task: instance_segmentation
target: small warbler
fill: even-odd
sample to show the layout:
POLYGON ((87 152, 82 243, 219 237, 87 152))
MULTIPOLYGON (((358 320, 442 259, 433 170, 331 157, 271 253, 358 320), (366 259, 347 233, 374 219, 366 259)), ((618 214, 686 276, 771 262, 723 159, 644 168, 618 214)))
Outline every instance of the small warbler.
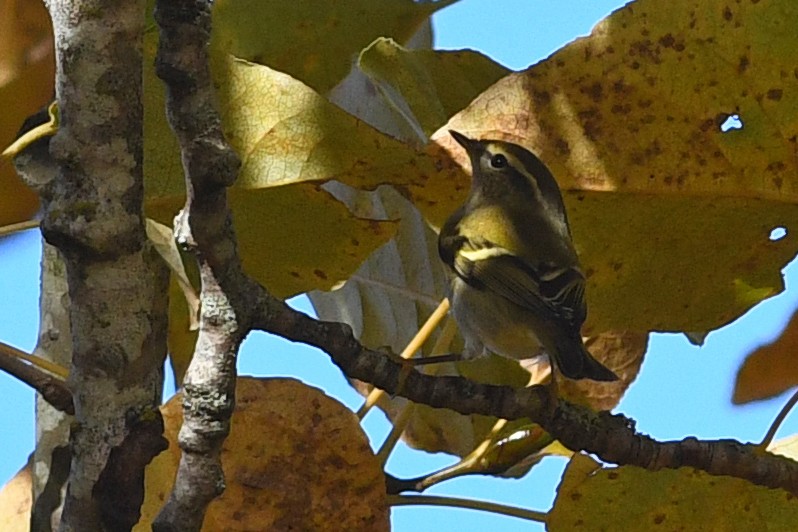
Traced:
POLYGON ((580 329, 586 317, 585 282, 574 247, 560 190, 548 168, 532 153, 519 145, 495 140, 473 140, 455 131, 449 132, 469 155, 473 172, 472 184, 467 200, 446 222, 439 235, 439 253, 443 261, 453 272, 449 296, 454 316, 465 339, 464 358, 473 358, 491 352, 513 359, 530 358, 539 354, 541 348, 548 354, 553 365, 567 378, 613 381, 619 378, 589 354, 582 341, 580 329))

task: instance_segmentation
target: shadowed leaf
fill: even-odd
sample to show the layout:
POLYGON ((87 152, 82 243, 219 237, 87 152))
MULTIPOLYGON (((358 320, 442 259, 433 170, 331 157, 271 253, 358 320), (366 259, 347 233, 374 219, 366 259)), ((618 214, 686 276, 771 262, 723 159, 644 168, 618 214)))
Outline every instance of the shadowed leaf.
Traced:
POLYGON ((296 0, 289 2, 278 0, 217 0, 214 4, 214 44, 239 58, 266 65, 286 73, 323 93, 338 83, 349 71, 352 59, 374 39, 384 36, 391 37, 400 42, 406 42, 434 12, 458 0, 447 0, 416 2, 412 0, 388 0, 377 2, 370 0, 348 0, 332 2, 320 2, 312 0, 296 0))

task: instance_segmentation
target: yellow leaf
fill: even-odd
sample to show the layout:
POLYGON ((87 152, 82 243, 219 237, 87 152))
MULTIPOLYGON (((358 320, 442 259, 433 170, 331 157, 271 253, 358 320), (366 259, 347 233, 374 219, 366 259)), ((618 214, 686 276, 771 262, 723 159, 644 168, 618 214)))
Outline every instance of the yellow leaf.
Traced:
MULTIPOLYGON (((328 193, 305 181, 322 181, 351 174, 348 180, 372 187, 378 186, 378 168, 391 169, 394 175, 402 175, 400 169, 417 156, 413 150, 381 134, 334 107, 301 83, 265 67, 236 60, 222 61, 216 74, 221 75, 219 93, 228 139, 242 156, 243 165, 236 183, 229 191, 230 205, 233 211, 241 256, 246 270, 279 297, 288 297, 315 288, 328 289, 349 276, 370 253, 394 234, 395 222, 358 219, 328 193), (351 133, 360 141, 377 139, 380 149, 372 144, 368 150, 350 138, 351 149, 360 148, 369 159, 371 172, 359 169, 364 165, 359 159, 348 159, 354 152, 326 148, 317 135, 331 139, 334 132, 345 138, 351 133), (365 132, 360 136, 355 135, 358 128, 365 132), (280 102, 263 106, 264 101, 280 102)), ((169 223, 183 205, 185 190, 178 150, 163 116, 148 113, 145 106, 145 206, 147 214, 161 223, 169 223)), ((148 105, 163 108, 162 91, 153 90, 148 105)))
POLYGON ((798 516, 798 506, 793 495, 783 490, 765 488, 737 478, 714 476, 690 468, 666 469, 655 472, 632 466, 605 469, 586 455, 575 455, 567 467, 548 521, 548 530, 792 530, 798 516))
POLYGON ((181 288, 173 275, 170 279, 169 294, 169 326, 167 339, 170 363, 174 374, 177 387, 182 386, 183 379, 193 355, 198 334, 197 330, 192 328, 191 314, 181 288))
POLYGON ((198 316, 200 305, 199 297, 189 278, 180 252, 174 239, 172 229, 151 219, 147 218, 144 223, 148 239, 153 245, 161 257, 167 264, 172 274, 172 278, 180 288, 188 308, 189 326, 190 330, 196 330, 198 326, 198 316))
POLYGON ((420 180, 419 172, 435 173, 433 162, 427 161, 413 148, 382 133, 345 112, 299 81, 265 66, 230 58, 215 62, 215 74, 219 80, 218 96, 223 103, 221 111, 227 138, 242 158, 242 167, 236 187, 247 189, 261 188, 306 181, 324 181, 336 179, 357 188, 371 190, 384 183, 403 184, 420 180))

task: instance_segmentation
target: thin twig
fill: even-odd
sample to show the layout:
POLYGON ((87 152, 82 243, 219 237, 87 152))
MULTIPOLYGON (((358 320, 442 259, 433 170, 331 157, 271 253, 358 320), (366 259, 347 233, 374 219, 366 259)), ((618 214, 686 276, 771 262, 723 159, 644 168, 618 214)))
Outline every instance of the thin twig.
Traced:
POLYGON ((69 373, 68 369, 58 364, 51 361, 23 351, 16 348, 10 345, 0 342, 0 350, 3 354, 21 359, 42 370, 51 373, 63 381, 67 379, 69 373))
POLYGON ((74 407, 72 395, 63 381, 46 373, 34 365, 23 362, 16 353, 17 349, 4 344, 0 346, 0 369, 15 377, 38 391, 47 402, 57 409, 72 415, 74 414, 74 407))
MULTIPOLYGON (((399 356, 406 360, 411 358, 415 352, 421 348, 438 325, 448 312, 450 307, 448 299, 443 299, 399 356)), ((358 418, 362 420, 369 411, 379 400, 385 394, 382 390, 375 388, 369 394, 357 413, 358 418)))
POLYGON ((211 30, 211 2, 207 0, 157 0, 154 15, 161 30, 155 70, 165 84, 167 117, 180 145, 184 167, 186 190, 186 204, 175 220, 175 239, 184 248, 194 253, 197 258, 201 283, 201 307, 199 333, 194 353, 184 379, 184 417, 178 440, 182 453, 173 489, 167 502, 152 524, 155 531, 199 531, 209 503, 225 489, 221 460, 222 445, 230 430, 230 420, 234 406, 236 375, 236 356, 241 343, 248 332, 257 304, 253 299, 259 292, 253 281, 245 276, 237 251, 232 217, 225 188, 234 183, 240 166, 240 160, 225 139, 215 104, 214 88, 211 79, 208 50, 211 30))
POLYGON ((415 404, 410 402, 401 410, 398 416, 392 420, 393 424, 392 428, 379 450, 377 454, 377 458, 384 468, 388 460, 391 453, 401 437, 407 424, 415 411, 415 404))
POLYGON ((761 451, 766 451, 772 442, 779 428, 789 413, 798 401, 798 390, 791 396, 791 397, 781 410, 771 425, 767 433, 760 444, 756 447, 761 451))
POLYGON ((30 220, 2 226, 0 226, 0 237, 2 237, 19 232, 26 230, 35 228, 39 226, 40 224, 39 220, 30 220))
MULTIPOLYGON (((399 415, 392 419, 392 426, 388 436, 378 452, 378 458, 384 466, 387 462, 390 454, 398 442, 412 418, 412 414, 416 411, 414 403, 410 402, 404 406, 399 415)), ((449 318, 446 322, 436 342, 431 351, 431 356, 426 359, 414 359, 417 360, 430 360, 437 363, 436 358, 446 358, 434 355, 444 350, 448 350, 456 330, 453 319, 449 318)), ((379 400, 384 394, 383 390, 375 389, 368 397, 376 397, 375 402, 379 400)), ((439 310, 445 306, 448 310, 448 300, 444 299, 439 310)), ((427 323, 433 320, 431 316, 427 323)))
POLYGON ((485 501, 481 501, 454 497, 438 496, 414 495, 388 495, 388 502, 390 506, 420 505, 453 507, 484 511, 528 520, 542 523, 546 523, 548 518, 548 514, 541 512, 493 503, 485 501))

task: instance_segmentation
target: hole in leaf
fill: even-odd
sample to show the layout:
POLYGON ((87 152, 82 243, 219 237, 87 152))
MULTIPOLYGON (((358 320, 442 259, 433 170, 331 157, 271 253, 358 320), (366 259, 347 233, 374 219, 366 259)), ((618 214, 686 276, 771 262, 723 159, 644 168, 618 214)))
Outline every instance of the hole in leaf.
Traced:
POLYGON ((784 226, 779 226, 772 229, 769 236, 769 240, 774 242, 783 239, 787 234, 787 230, 784 226))
POLYGON ((743 128, 743 122, 738 114, 732 114, 727 116, 724 122, 720 126, 721 131, 725 133, 731 130, 739 130, 743 128))

